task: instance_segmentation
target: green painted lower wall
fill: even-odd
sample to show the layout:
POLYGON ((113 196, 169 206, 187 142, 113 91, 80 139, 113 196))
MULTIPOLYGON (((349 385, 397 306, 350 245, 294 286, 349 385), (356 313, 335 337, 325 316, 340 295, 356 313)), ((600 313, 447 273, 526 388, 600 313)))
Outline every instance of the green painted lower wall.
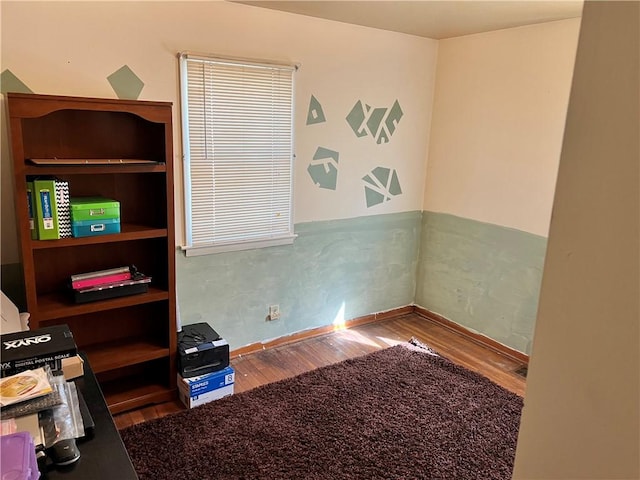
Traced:
POLYGON ((480 333, 514 349, 529 354, 532 342, 546 247, 546 238, 521 231, 446 214, 424 211, 423 215, 415 303, 420 306, 439 314, 473 331, 480 333))
MULTIPOLYGON (((520 231, 445 214, 429 212, 406 212, 341 220, 304 223, 296 225, 297 238, 293 245, 186 258, 181 251, 176 256, 179 313, 182 325, 206 321, 228 340, 232 349, 318 327, 415 303, 448 319, 524 353, 530 353, 546 246, 546 238, 520 231), (280 305, 281 319, 269 323, 266 319, 270 304, 280 305)), ((24 291, 20 264, 2 265, 2 290, 19 303, 24 303, 24 291)))
POLYGON ((294 231, 299 235, 293 245, 186 258, 182 252, 177 253, 177 288, 181 324, 207 322, 230 343, 231 349, 313 328, 332 324, 336 320, 352 318, 413 304, 422 212, 406 212, 401 213, 297 224, 294 231), (266 321, 269 304, 279 304, 282 318, 275 321, 266 321))

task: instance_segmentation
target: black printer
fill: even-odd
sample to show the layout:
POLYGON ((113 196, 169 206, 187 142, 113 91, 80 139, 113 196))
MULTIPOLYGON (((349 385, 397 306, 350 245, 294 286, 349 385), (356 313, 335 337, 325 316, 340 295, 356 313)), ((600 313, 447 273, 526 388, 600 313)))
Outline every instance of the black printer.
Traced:
POLYGON ((229 346, 227 341, 221 338, 219 334, 207 323, 203 322, 183 326, 182 330, 178 332, 178 371, 183 378, 188 378, 203 375, 224 369, 229 365, 229 346))

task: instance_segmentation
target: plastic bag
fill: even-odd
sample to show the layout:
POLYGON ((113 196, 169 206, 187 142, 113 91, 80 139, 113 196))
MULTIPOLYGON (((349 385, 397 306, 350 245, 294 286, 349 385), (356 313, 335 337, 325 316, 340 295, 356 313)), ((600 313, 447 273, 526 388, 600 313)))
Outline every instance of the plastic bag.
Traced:
POLYGON ((54 390, 58 392, 63 402, 50 409, 39 412, 39 421, 45 448, 49 448, 57 442, 61 440, 65 440, 77 438, 84 435, 84 427, 80 411, 78 397, 75 383, 65 381, 64 376, 53 377, 51 384, 54 390))

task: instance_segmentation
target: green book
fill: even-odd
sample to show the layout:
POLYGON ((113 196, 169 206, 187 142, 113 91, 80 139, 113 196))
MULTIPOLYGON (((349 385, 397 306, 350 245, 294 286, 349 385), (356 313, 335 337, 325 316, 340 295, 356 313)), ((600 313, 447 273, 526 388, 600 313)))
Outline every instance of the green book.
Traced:
POLYGON ((31 235, 31 239, 36 240, 38 239, 38 235, 36 213, 35 201, 34 188, 33 182, 27 182, 26 188, 27 192, 27 196, 28 212, 30 231, 31 235))
POLYGON ((34 192, 36 209, 37 231, 39 240, 50 240, 60 238, 58 225, 55 189, 55 180, 52 179, 48 180, 38 179, 33 182, 34 186, 34 192))

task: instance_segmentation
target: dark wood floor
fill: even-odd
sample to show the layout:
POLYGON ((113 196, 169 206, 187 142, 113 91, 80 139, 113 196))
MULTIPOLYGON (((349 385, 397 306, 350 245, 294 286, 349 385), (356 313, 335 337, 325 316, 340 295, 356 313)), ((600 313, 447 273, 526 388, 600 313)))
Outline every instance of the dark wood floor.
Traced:
MULTIPOLYGON (((323 366, 368 353, 407 341, 413 337, 430 346, 439 353, 454 362, 482 374, 503 387, 523 397, 525 390, 525 379, 516 372, 523 364, 478 344, 457 333, 415 314, 410 314, 398 318, 380 321, 307 339, 295 343, 231 359, 231 364, 235 371, 235 393, 239 393, 261 385, 296 375, 323 366)), ((182 404, 177 400, 115 415, 114 418, 118 429, 183 410, 182 404)))

